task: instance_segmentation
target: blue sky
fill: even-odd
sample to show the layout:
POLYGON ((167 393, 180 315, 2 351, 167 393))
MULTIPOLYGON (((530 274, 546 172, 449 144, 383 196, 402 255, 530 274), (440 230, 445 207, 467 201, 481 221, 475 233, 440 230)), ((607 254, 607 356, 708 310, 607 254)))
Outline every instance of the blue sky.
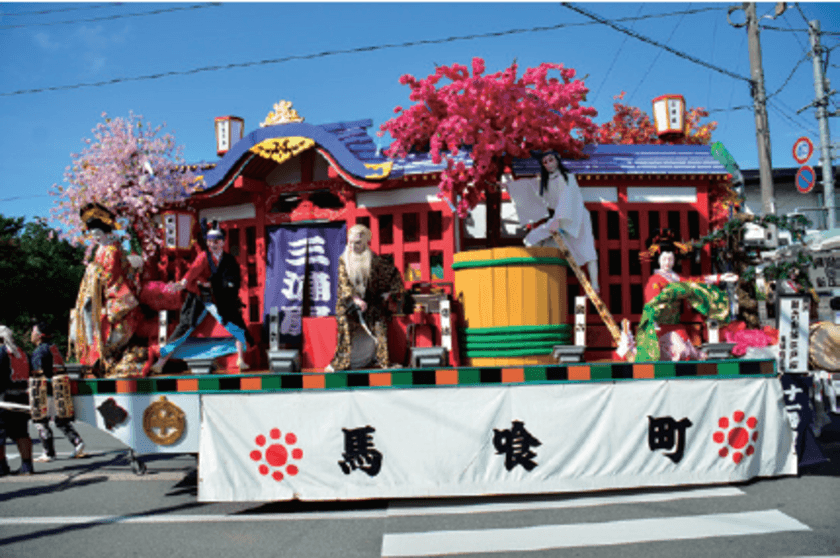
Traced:
MULTIPOLYGON (((397 82, 402 73, 423 77, 433 73, 436 64, 469 63, 473 56, 484 57, 489 72, 505 68, 515 59, 522 69, 550 61, 575 68, 590 89, 589 103, 599 111, 596 124, 611 119, 613 96, 626 91, 626 101, 651 113, 651 99, 662 94, 683 93, 689 106, 705 106, 719 125, 712 139, 722 141, 743 169, 758 167, 753 112, 738 108, 752 105, 747 82, 694 63, 591 20, 559 3, 231 3, 216 5, 153 3, 95 4, 55 3, 0 3, 0 113, 4 129, 0 137, 0 213, 9 216, 48 216, 53 199, 46 194, 52 184, 62 182, 64 170, 105 112, 114 117, 135 113, 175 134, 188 162, 215 161, 213 117, 231 114, 244 117, 246 133, 256 129, 277 101, 286 99, 311 124, 371 118, 375 128, 391 117, 394 106, 409 106, 408 89, 397 82), (342 50, 559 25, 563 28, 308 58, 267 65, 259 61, 342 50), (62 87, 253 62, 259 64, 155 79, 122 80, 110 85, 70 88, 62 87)), ((766 88, 770 97, 770 126, 774 167, 796 167, 791 151, 794 140, 803 135, 818 143, 819 136, 813 108, 797 115, 796 111, 814 100, 813 67, 810 58, 803 61, 809 47, 805 19, 821 21, 825 47, 840 46, 840 3, 802 3, 793 5, 779 18, 762 22, 779 29, 763 29, 761 39, 766 88)), ((611 3, 591 2, 576 5, 607 19, 648 16, 645 20, 619 22, 631 31, 740 76, 750 76, 746 31, 727 24, 727 3, 611 3), (653 15, 702 10, 658 18, 653 15)), ((839 85, 840 50, 832 50, 827 76, 839 85)), ((773 3, 758 3, 758 15, 773 13, 773 3)), ((836 117, 831 122, 832 141, 840 140, 836 117)), ((743 22, 743 12, 735 12, 731 19, 743 22)), ((838 96, 829 110, 837 110, 838 96)))

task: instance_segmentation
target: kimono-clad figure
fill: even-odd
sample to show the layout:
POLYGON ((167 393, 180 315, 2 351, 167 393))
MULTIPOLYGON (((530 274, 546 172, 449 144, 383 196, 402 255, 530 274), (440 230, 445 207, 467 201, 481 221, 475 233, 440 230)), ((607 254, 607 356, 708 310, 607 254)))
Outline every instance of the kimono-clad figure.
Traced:
MULTIPOLYGON (((707 316, 722 320, 726 318, 729 306, 727 298, 718 290, 708 287, 721 281, 736 281, 739 277, 733 273, 709 275, 702 277, 681 277, 674 269, 678 254, 687 252, 689 247, 676 241, 674 233, 669 230, 662 230, 651 242, 650 247, 646 253, 648 257, 658 256, 659 267, 652 274, 645 285, 643 294, 646 305, 640 329, 647 323, 646 317, 656 318, 650 325, 655 329, 655 336, 658 342, 658 360, 676 361, 683 360, 702 360, 707 357, 693 344, 686 328, 680 322, 683 306, 683 300, 688 300, 693 307, 707 316), (665 296, 659 296, 666 290, 665 296)), ((652 347, 641 347, 644 342, 640 341, 640 348, 645 350, 645 354, 656 353, 652 347)))
POLYGON ((591 285, 596 292, 600 292, 598 273, 598 257, 595 247, 590 214, 584 204, 583 198, 574 174, 568 172, 562 165, 560 157, 555 151, 543 153, 540 159, 541 167, 540 177, 518 179, 507 183, 506 187, 513 201, 522 224, 533 227, 524 239, 525 246, 557 246, 551 235, 552 232, 560 232, 575 262, 582 268, 586 268, 591 285))
POLYGON ((243 305, 239 297, 239 291, 241 284, 241 273, 238 261, 229 253, 224 250, 225 238, 224 232, 215 221, 211 228, 205 233, 207 249, 200 252, 191 264, 185 276, 174 286, 179 289, 186 289, 187 294, 181 309, 179 322, 166 344, 161 350, 161 358, 152 366, 151 373, 161 373, 166 362, 189 337, 209 311, 218 315, 218 320, 235 339, 238 366, 240 370, 249 368, 243 357, 247 345, 253 345, 253 339, 248 331, 241 312, 243 305))
POLYGON ((348 244, 339 259, 339 274, 336 310, 337 332, 336 352, 331 363, 326 367, 326 371, 366 368, 374 363, 381 368, 388 368, 390 364, 387 339, 388 325, 390 320, 389 301, 396 301, 404 291, 404 285, 400 273, 390 261, 372 252, 369 245, 372 232, 366 227, 357 223, 348 232, 348 244))
POLYGON ((117 239, 111 232, 119 227, 112 212, 98 204, 92 203, 85 206, 80 212, 81 219, 96 245, 93 260, 87 265, 78 295, 74 314, 75 322, 71 335, 79 362, 86 365, 93 365, 98 361, 101 368, 108 374, 113 371, 123 356, 123 351, 130 341, 141 318, 136 286, 133 278, 134 272, 117 239))

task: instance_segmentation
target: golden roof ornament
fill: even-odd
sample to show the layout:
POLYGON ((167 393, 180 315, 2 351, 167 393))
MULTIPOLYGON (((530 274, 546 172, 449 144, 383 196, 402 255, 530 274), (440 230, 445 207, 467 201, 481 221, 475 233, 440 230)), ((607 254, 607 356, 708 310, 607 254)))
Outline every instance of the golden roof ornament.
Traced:
POLYGON ((304 118, 298 115, 297 111, 292 108, 292 102, 290 101, 281 100, 273 106, 274 110, 268 114, 264 122, 259 125, 261 127, 298 122, 303 122, 304 118))

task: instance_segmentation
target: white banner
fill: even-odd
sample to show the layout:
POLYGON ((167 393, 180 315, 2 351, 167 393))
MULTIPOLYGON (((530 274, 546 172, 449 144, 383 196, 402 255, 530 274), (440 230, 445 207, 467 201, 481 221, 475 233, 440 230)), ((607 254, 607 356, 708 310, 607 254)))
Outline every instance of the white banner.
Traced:
POLYGON ((200 448, 199 501, 237 501, 316 500, 560 492, 633 487, 717 483, 796 473, 796 459, 779 381, 775 378, 689 379, 449 388, 396 388, 254 394, 204 395, 200 448))

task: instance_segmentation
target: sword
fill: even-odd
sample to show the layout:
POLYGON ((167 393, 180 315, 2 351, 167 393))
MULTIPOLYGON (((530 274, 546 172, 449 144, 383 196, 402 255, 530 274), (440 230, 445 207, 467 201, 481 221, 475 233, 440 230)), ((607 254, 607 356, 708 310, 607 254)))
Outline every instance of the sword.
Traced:
POLYGON ((20 412, 31 413, 30 405, 16 404, 18 403, 6 402, 0 401, 0 409, 11 411, 20 412))

